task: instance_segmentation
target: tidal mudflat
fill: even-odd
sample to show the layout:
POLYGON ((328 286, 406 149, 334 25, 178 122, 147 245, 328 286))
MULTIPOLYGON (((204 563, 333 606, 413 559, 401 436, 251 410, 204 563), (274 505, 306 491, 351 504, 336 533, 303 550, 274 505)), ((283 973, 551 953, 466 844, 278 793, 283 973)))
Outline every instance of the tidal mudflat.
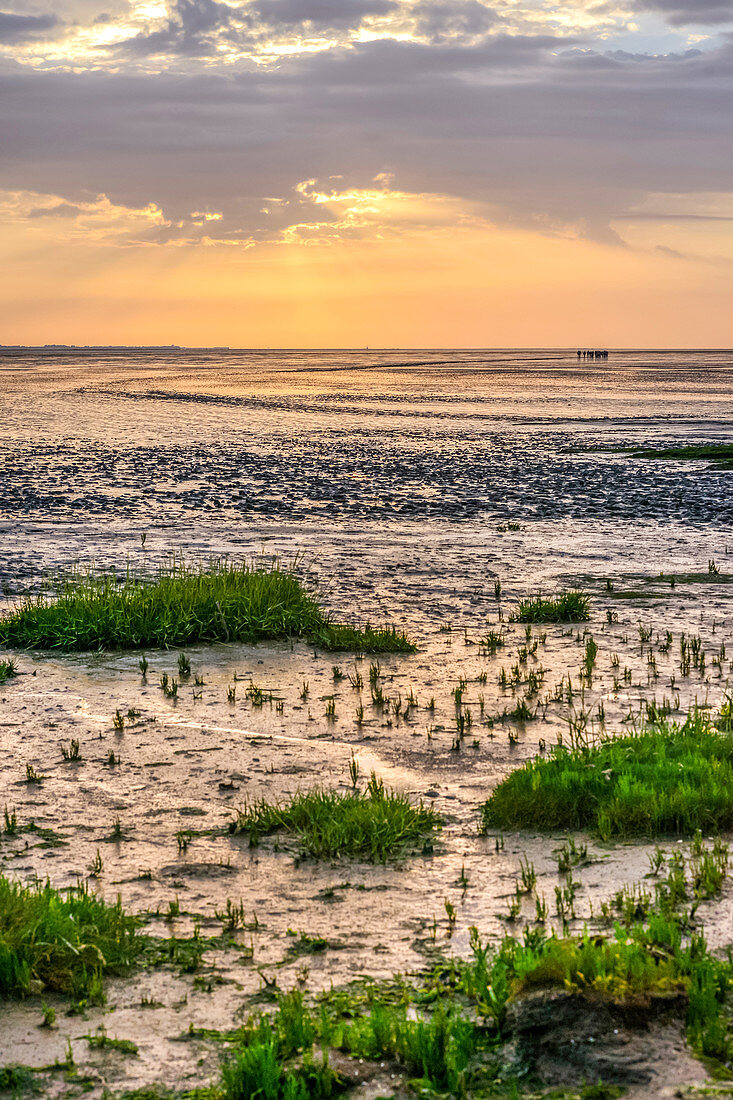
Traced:
POLYGON ((536 353, 68 355, 3 356, 2 503, 4 611, 45 591, 74 566, 149 577, 176 552, 199 564, 224 554, 266 569, 274 557, 287 565, 334 621, 394 627, 415 642, 415 652, 331 651, 309 632, 255 642, 232 639, 63 653, 11 644, 0 655, 0 743, 1 871, 10 883, 78 887, 139 921, 130 959, 104 958, 104 944, 88 938, 75 945, 86 969, 81 985, 42 969, 6 981, 0 1015, 0 1082, 9 1094, 247 1097, 269 1080, 264 1096, 540 1095, 553 1087, 596 1096, 721 1092, 731 1059, 725 950, 732 943, 724 781, 716 819, 709 789, 687 799, 678 830, 657 835, 639 783, 615 758, 597 765, 619 789, 597 817, 550 827, 537 814, 509 827, 489 810, 491 792, 530 760, 551 760, 558 744, 581 755, 604 738, 653 730, 669 744, 692 712, 692 737, 729 739, 733 522, 728 473, 705 461, 659 461, 622 451, 730 442, 731 359, 723 353, 621 354, 591 371, 552 351, 536 353), (372 804, 389 795, 422 817, 404 831, 395 817, 395 846, 356 849, 297 801, 319 790, 369 825, 372 804), (582 592, 559 616, 521 602, 582 592))

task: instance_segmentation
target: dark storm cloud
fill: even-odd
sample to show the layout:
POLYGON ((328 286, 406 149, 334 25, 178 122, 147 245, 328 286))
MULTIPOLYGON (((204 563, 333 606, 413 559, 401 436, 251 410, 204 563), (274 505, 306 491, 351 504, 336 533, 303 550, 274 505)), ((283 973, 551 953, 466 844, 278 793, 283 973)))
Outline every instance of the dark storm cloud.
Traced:
POLYGON ((0 80, 0 131, 4 134, 0 186, 56 194, 71 202, 91 193, 105 192, 113 202, 138 208, 157 202, 172 223, 198 209, 222 211, 224 218, 206 229, 213 237, 261 237, 308 214, 323 220, 323 210, 292 190, 298 181, 342 176, 339 186, 366 187, 378 172, 393 172, 395 187, 405 191, 453 194, 493 218, 552 228, 572 223, 591 235, 609 238, 608 222, 650 192, 733 191, 733 42, 727 38, 717 50, 662 56, 595 53, 576 42, 545 37, 497 36, 470 47, 379 41, 280 62, 278 67, 222 75, 9 73, 0 80), (282 204, 266 203, 267 195, 281 198, 282 204))
POLYGON ((691 24, 716 25, 733 22, 733 0, 642 0, 639 8, 660 12, 672 26, 682 26, 691 24))
POLYGON ((41 37, 57 26, 59 21, 55 14, 35 15, 21 15, 8 12, 0 11, 0 44, 21 44, 41 37))

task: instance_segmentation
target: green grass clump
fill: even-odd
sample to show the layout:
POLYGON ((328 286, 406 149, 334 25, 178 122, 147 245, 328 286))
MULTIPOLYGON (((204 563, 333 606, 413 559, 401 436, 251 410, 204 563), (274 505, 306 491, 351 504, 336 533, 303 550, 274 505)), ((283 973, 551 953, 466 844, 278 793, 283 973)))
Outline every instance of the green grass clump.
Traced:
POLYGON ((686 1004, 687 1039, 696 1053, 726 1062, 733 1049, 726 995, 733 973, 730 961, 722 961, 710 954, 701 932, 689 933, 686 916, 653 911, 646 920, 616 925, 610 937, 585 933, 577 937, 529 936, 522 942, 507 937, 497 955, 485 963, 482 977, 479 959, 467 967, 464 980, 474 984, 476 996, 483 992, 497 1009, 493 1014, 501 1031, 508 1002, 538 988, 561 989, 569 993, 621 1004, 647 1005, 651 998, 674 998, 680 1006, 686 1004))
POLYGON ((399 653, 414 652, 416 647, 403 632, 392 626, 381 628, 374 628, 369 623, 360 628, 347 624, 338 624, 325 619, 322 625, 307 635, 308 641, 325 649, 334 651, 345 650, 367 653, 399 653))
POLYGON ((593 829, 603 838, 677 834, 692 835, 699 829, 706 833, 733 828, 733 734, 720 731, 703 711, 693 709, 682 724, 662 722, 638 733, 571 748, 556 745, 547 757, 530 760, 506 778, 482 807, 482 828, 539 828, 547 831, 593 829))
POLYGON ((612 938, 586 933, 577 938, 548 938, 536 948, 524 947, 516 952, 512 961, 511 991, 515 997, 535 988, 560 987, 572 992, 595 994, 617 1001, 639 1000, 650 995, 663 995, 686 991, 689 972, 689 959, 680 956, 681 940, 678 922, 674 919, 663 922, 670 942, 660 943, 658 930, 653 937, 646 926, 638 925, 632 935, 620 925, 612 938))
POLYGON ((666 996, 687 991, 694 958, 705 951, 704 942, 699 938, 690 944, 683 941, 684 919, 672 913, 664 916, 657 911, 647 922, 639 921, 628 924, 617 922, 611 936, 586 932, 576 937, 557 937, 533 929, 521 940, 507 935, 494 953, 483 945, 475 928, 471 930, 473 958, 460 969, 460 984, 465 994, 477 1005, 482 1016, 502 1035, 505 1030, 507 1010, 510 1002, 535 989, 556 989, 620 1003, 642 1001, 652 996, 666 996))
POLYGON ((275 1043, 266 1041, 245 1046, 231 1059, 224 1064, 222 1075, 222 1100, 323 1100, 343 1091, 338 1076, 323 1059, 317 1061, 311 1056, 303 1059, 302 1063, 291 1068, 284 1064, 275 1043))
POLYGON ((0 874, 0 997, 21 997, 32 991, 34 982, 40 981, 49 990, 70 994, 77 998, 101 996, 102 978, 106 973, 119 971, 131 963, 140 948, 136 919, 124 912, 119 901, 110 906, 82 887, 69 889, 64 896, 48 884, 38 883, 28 886, 13 882, 0 874))
POLYGON ((634 457, 668 460, 680 460, 684 461, 697 460, 711 460, 719 467, 723 469, 733 469, 733 444, 729 443, 719 444, 701 444, 664 448, 624 449, 634 457))
POLYGON ((465 1082, 465 1073, 471 1059, 480 1047, 487 1045, 477 1025, 459 1010, 458 1005, 452 1005, 448 996, 438 1001, 432 1013, 421 1013, 416 1018, 409 1016, 406 1009, 376 1002, 369 1013, 344 1028, 339 1038, 339 1045, 354 1056, 377 1060, 387 1057, 401 1062, 411 1075, 434 1090, 455 1095, 462 1095, 465 1082))
POLYGON ((430 1089, 462 1096, 470 1057, 487 1044, 485 1031, 453 1004, 451 995, 443 989, 432 1012, 409 1010, 372 995, 366 1013, 359 1011, 357 999, 328 998, 318 1014, 305 1004, 301 991, 281 995, 274 1015, 251 1018, 237 1034, 235 1053, 222 1065, 222 1100, 319 1100, 341 1093, 347 1085, 329 1065, 329 1050, 340 1049, 354 1056, 370 1060, 391 1059, 404 1065, 416 1083, 430 1089), (321 1055, 314 1057, 314 1043, 319 1044, 321 1055), (336 1001, 340 1002, 337 1011, 332 1010, 336 1001))
POLYGON ((590 617, 588 596, 580 591, 571 591, 551 597, 538 596, 520 601, 518 607, 511 617, 512 621, 531 623, 566 622, 587 621, 590 617))
POLYGON ((505 1035, 509 1002, 518 1001, 521 1016, 521 996, 536 989, 560 990, 595 1001, 603 1000, 622 1005, 648 1006, 652 998, 662 998, 686 1014, 687 1038, 696 1053, 727 1064, 733 1054, 730 994, 733 980, 733 958, 720 959, 709 952, 703 933, 694 917, 700 900, 720 896, 728 875, 729 849, 720 839, 707 847, 698 832, 692 843, 688 862, 678 850, 669 854, 668 877, 658 880, 653 898, 640 884, 620 890, 610 905, 622 915, 612 922, 608 904, 601 906, 611 931, 591 933, 586 926, 581 936, 558 936, 526 927, 522 939, 506 935, 497 952, 482 944, 477 929, 470 929, 473 959, 460 965, 459 988, 477 1007, 480 1016, 495 1027, 500 1036, 505 1035))
POLYGON ((383 784, 373 774, 365 792, 354 790, 347 792, 319 789, 298 793, 287 802, 273 804, 263 800, 255 801, 238 810, 236 821, 229 827, 233 833, 248 832, 251 844, 256 844, 261 836, 282 830, 296 837, 304 851, 315 858, 325 859, 345 856, 381 862, 405 849, 422 843, 442 821, 435 812, 421 803, 413 805, 407 796, 384 788, 383 784))
POLYGON ((14 1100, 26 1092, 33 1094, 38 1092, 35 1079, 34 1070, 26 1066, 18 1065, 8 1065, 0 1068, 0 1093, 6 1092, 11 1094, 14 1100))
POLYGON ((106 1032, 102 1027, 96 1034, 90 1034, 86 1036, 87 1041, 91 1049, 110 1050, 115 1050, 121 1053, 135 1056, 140 1052, 137 1044, 130 1040, 108 1036, 106 1032))
POLYGON ((249 1019, 237 1034, 237 1046, 232 1056, 225 1061, 222 1068, 221 1085, 221 1100, 322 1100, 343 1091, 343 1082, 328 1064, 328 1052, 325 1045, 321 1057, 316 1060, 313 1054, 313 1046, 319 1031, 317 1020, 305 1006, 302 992, 294 990, 289 993, 280 995, 276 1012, 272 1016, 260 1015, 249 1019))
POLYGON ((8 660, 0 660, 0 683, 1 683, 18 675, 17 667, 12 660, 6 659, 8 660))
POLYGON ((378 630, 368 625, 362 628, 333 622, 291 569, 283 568, 276 563, 267 568, 220 559, 205 566, 190 566, 176 558, 151 577, 88 572, 57 583, 57 597, 29 597, 0 620, 0 643, 17 648, 37 648, 67 651, 164 647, 169 648, 204 642, 254 642, 258 640, 299 637, 328 649, 351 649, 363 652, 412 652, 416 648, 406 635, 393 627, 378 630))
MULTIPOLYGON (((733 1054, 729 997, 733 972, 733 964, 709 953, 703 933, 691 928, 689 915, 658 906, 650 910, 645 919, 615 924, 612 936, 593 935, 586 931, 578 937, 526 936, 522 942, 508 938, 486 968, 485 989, 489 997, 496 993, 500 1009, 499 1024, 510 999, 518 998, 536 988, 562 989, 569 993, 621 1004, 647 1006, 652 998, 669 998, 685 1009, 687 1039, 695 1053, 726 1066, 733 1054)), ((475 981, 479 967, 477 961, 468 970, 469 979, 475 981)))

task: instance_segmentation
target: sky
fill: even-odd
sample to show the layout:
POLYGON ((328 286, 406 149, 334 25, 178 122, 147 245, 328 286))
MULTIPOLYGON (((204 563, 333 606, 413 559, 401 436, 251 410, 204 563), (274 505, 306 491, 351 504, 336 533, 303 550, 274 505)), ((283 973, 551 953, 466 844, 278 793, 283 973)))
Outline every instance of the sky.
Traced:
POLYGON ((171 344, 244 347, 733 346, 733 0, 167 0, 0 0, 0 343, 171 344))

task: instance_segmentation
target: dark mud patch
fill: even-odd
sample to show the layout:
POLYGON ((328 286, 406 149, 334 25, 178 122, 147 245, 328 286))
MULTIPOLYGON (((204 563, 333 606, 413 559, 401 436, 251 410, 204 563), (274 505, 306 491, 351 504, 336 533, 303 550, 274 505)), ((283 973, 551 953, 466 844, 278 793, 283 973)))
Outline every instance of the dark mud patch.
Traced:
POLYGON ((403 1067, 392 1061, 371 1062, 336 1051, 329 1054, 329 1063, 348 1090, 349 1100, 375 1100, 379 1097, 389 1097, 393 1100, 402 1100, 415 1095, 408 1082, 408 1075, 403 1067))
POLYGON ((161 867, 159 873, 161 877, 167 877, 180 878, 184 873, 187 878, 203 879, 218 878, 236 873, 236 869, 229 864, 225 863, 201 862, 188 862, 184 863, 175 863, 161 867))
POLYGON ((684 1081, 691 1085, 708 1080, 704 1068, 692 1055, 685 1039, 684 1020, 687 998, 682 994, 651 997, 637 1004, 618 1004, 559 991, 538 991, 511 1003, 507 1022, 512 1036, 510 1050, 514 1061, 547 1086, 572 1088, 600 1081, 633 1089, 633 1094, 648 1097, 673 1095, 666 1090, 684 1081))

